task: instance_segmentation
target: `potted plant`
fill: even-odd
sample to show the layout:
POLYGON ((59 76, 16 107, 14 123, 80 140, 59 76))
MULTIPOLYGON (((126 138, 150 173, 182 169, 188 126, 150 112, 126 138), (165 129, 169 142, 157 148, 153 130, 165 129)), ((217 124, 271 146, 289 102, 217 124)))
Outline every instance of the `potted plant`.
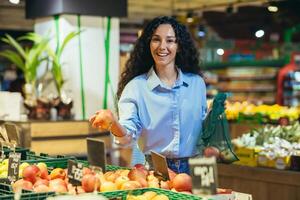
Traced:
POLYGON ((71 114, 71 109, 73 105, 73 101, 67 94, 63 89, 63 86, 65 82, 63 75, 61 59, 61 56, 67 44, 75 37, 81 32, 80 31, 76 32, 70 32, 64 39, 61 46, 57 46, 55 53, 50 47, 47 51, 52 62, 52 71, 51 69, 55 82, 56 88, 58 93, 58 97, 53 100, 53 105, 57 110, 57 112, 58 118, 65 119, 71 119, 72 115, 71 114))
MULTIPOLYGON (((5 50, 0 53, 0 55, 6 58, 16 65, 24 73, 25 83, 23 90, 25 95, 25 99, 24 104, 29 110, 29 115, 28 113, 29 118, 36 118, 38 110, 44 109, 44 106, 39 105, 44 102, 42 100, 38 100, 36 92, 37 69, 43 61, 47 59, 46 57, 43 57, 43 52, 44 53, 48 46, 49 39, 41 36, 35 33, 29 33, 24 36, 20 37, 16 40, 7 34, 2 39, 2 41, 13 47, 16 51, 10 50, 5 50), (24 40, 28 40, 33 42, 32 47, 21 47, 23 46, 19 43, 24 40), (36 108, 39 107, 39 109, 36 108)), ((48 113, 43 110, 41 118, 50 118, 50 108, 48 113)), ((46 105, 45 109, 48 109, 48 105, 46 105)))

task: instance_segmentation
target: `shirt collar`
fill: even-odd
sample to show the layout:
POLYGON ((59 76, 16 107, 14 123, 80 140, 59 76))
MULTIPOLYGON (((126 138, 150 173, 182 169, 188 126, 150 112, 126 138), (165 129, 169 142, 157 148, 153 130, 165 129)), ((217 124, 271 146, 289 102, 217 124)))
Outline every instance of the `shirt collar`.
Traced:
MULTIPOLYGON (((147 83, 150 90, 152 90, 158 86, 164 87, 164 85, 159 78, 156 73, 154 69, 154 67, 153 67, 148 71, 147 76, 147 83)), ((188 87, 188 83, 186 75, 178 68, 177 67, 178 73, 179 71, 178 77, 173 88, 177 87, 184 86, 188 87)))

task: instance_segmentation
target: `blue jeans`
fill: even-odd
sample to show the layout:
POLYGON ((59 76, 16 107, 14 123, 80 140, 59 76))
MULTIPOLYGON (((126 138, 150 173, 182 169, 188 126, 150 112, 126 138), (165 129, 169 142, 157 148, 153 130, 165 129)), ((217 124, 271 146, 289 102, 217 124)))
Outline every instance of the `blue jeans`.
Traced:
MULTIPOLYGON (((189 164, 188 162, 188 158, 180 159, 168 159, 167 157, 167 162, 168 168, 169 168, 174 171, 174 172, 178 174, 179 173, 185 173, 190 174, 189 164)), ((153 169, 153 165, 151 157, 152 156, 146 155, 145 156, 146 161, 149 165, 150 169, 153 169)))
POLYGON ((185 173, 190 174, 189 163, 188 164, 188 159, 180 159, 176 160, 172 159, 167 159, 167 163, 168 167, 176 173, 185 173))

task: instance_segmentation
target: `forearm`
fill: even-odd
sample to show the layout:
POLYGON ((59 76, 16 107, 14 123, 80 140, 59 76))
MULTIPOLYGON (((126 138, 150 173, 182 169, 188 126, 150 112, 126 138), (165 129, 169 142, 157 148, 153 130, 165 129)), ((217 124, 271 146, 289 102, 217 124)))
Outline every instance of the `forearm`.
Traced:
POLYGON ((127 145, 131 143, 132 139, 131 135, 128 134, 126 129, 117 121, 114 121, 111 126, 110 131, 115 137, 115 143, 121 145, 127 145))

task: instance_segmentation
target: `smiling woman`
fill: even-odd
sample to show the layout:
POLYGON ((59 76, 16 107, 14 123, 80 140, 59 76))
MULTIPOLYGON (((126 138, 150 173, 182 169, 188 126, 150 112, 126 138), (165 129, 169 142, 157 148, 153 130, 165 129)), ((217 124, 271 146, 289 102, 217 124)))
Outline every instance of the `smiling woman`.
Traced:
POLYGON ((156 72, 161 79, 162 82, 171 87, 177 79, 178 73, 175 67, 175 59, 177 51, 178 45, 176 41, 176 38, 175 33, 171 25, 167 24, 163 24, 158 27, 154 33, 150 42, 150 46, 151 54, 154 60, 156 72))
POLYGON ((188 158, 198 155, 196 145, 197 139, 201 133, 202 122, 206 113, 206 88, 198 67, 198 53, 190 35, 185 26, 177 22, 174 18, 168 17, 157 17, 151 21, 147 25, 136 43, 133 51, 126 65, 125 70, 121 75, 118 91, 119 105, 118 103, 119 120, 112 114, 110 110, 99 110, 90 120, 94 127, 109 129, 115 137, 117 143, 121 145, 136 145, 136 142, 141 136, 145 139, 143 152, 148 163, 151 164, 150 157, 150 151, 154 151, 166 156, 168 167, 179 173, 189 173, 188 158))

